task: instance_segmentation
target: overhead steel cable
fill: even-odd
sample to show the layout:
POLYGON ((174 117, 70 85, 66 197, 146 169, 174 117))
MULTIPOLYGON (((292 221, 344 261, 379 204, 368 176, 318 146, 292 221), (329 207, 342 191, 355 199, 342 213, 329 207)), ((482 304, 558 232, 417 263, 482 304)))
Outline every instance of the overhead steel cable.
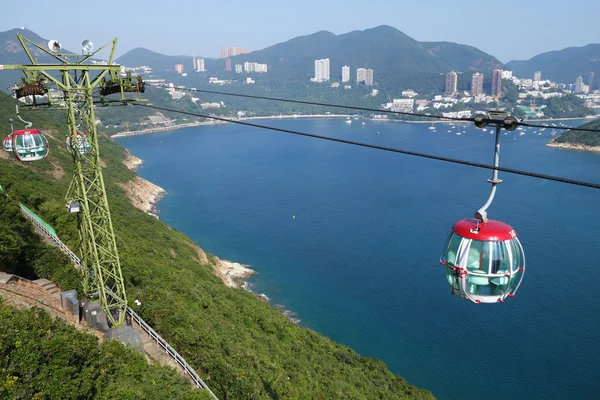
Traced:
MULTIPOLYGON (((233 93, 191 88, 177 88, 177 90, 201 93, 256 99, 282 102, 338 108, 362 111, 366 111, 386 114, 399 115, 428 118, 432 119, 465 122, 474 122, 474 117, 470 118, 449 117, 420 113, 414 113, 377 109, 372 108, 355 106, 316 102, 271 97, 255 95, 250 95, 238 93, 233 93)), ((551 128, 563 130, 585 131, 590 132, 600 133, 600 129, 593 129, 570 127, 563 127, 543 125, 533 124, 526 122, 518 121, 516 125, 521 126, 539 128, 551 128)), ((146 83, 146 87, 165 88, 165 85, 155 84, 150 84, 146 83)))
POLYGON ((525 122, 518 122, 518 125, 525 126, 523 127, 538 128, 545 128, 556 129, 569 130, 576 131, 593 132, 600 133, 600 129, 590 129, 586 128, 570 127, 566 127, 552 126, 536 124, 525 122))
MULTIPOLYGON (((340 108, 361 111, 366 111, 387 114, 401 115, 417 117, 432 118, 443 120, 447 120, 465 122, 474 122, 473 118, 446 117, 420 113, 413 113, 397 111, 377 109, 372 108, 346 105, 342 105, 326 103, 299 100, 276 98, 254 95, 249 95, 237 93, 230 93, 207 90, 188 88, 178 88, 177 90, 187 91, 219 95, 224 95, 236 97, 284 102, 308 105, 322 106, 327 107, 340 108)), ((150 84, 146 83, 146 87, 164 88, 164 85, 150 84)))
POLYGON ((242 125, 285 133, 314 138, 384 151, 409 155, 424 158, 464 165, 480 168, 500 171, 508 173, 564 183, 597 189, 600 189, 600 184, 538 173, 503 167, 495 167, 492 165, 481 163, 423 153, 377 145, 337 138, 292 130, 225 118, 221 117, 176 110, 158 106, 138 103, 131 103, 132 105, 154 109, 169 112, 173 112, 186 115, 210 119, 242 125))
POLYGON ((12 97, 14 93, 14 90, 13 92, 7 95, 7 96, 0 100, 0 103, 12 97))

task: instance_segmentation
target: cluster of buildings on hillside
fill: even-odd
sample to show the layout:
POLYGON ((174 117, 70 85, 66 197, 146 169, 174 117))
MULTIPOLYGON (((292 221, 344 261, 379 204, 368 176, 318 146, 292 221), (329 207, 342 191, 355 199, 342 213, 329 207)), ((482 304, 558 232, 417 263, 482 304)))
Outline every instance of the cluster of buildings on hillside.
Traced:
MULTIPOLYGON (((314 76, 310 81, 317 82, 326 82, 330 80, 330 62, 329 57, 325 59, 319 59, 314 61, 314 76)), ((374 74, 373 69, 363 68, 357 68, 356 77, 356 84, 363 84, 367 86, 373 86, 374 82, 373 79, 374 74)), ((341 83, 347 83, 350 81, 350 67, 345 64, 342 68, 341 83)), ((345 88, 350 88, 350 85, 345 85, 345 88)), ((333 86, 338 87, 339 85, 333 86)))
POLYGON ((573 94, 583 99, 587 107, 600 108, 600 90, 589 93, 593 82, 594 74, 589 72, 589 84, 583 83, 583 77, 579 76, 574 84, 561 84, 548 80, 542 80, 542 71, 536 71, 532 79, 515 77, 512 71, 496 69, 492 73, 491 95, 484 93, 483 83, 484 74, 477 72, 472 75, 470 91, 458 91, 458 74, 453 71, 446 74, 445 91, 443 95, 436 95, 429 99, 418 99, 419 95, 412 89, 403 91, 401 98, 394 99, 390 102, 382 104, 382 108, 393 111, 410 113, 415 112, 423 112, 429 109, 442 110, 458 106, 463 110, 445 112, 441 114, 447 117, 471 117, 471 111, 465 108, 472 108, 469 104, 481 103, 486 104, 498 101, 502 94, 502 80, 510 81, 518 87, 518 98, 516 102, 516 107, 522 110, 527 118, 537 118, 544 117, 544 111, 545 105, 536 105, 536 98, 546 99, 573 94))
POLYGON ((222 59, 226 59, 226 58, 244 54, 247 54, 251 52, 251 50, 243 48, 237 47, 231 47, 229 48, 224 48, 220 49, 220 58, 222 59))
MULTIPOLYGON (((268 72, 268 69, 267 64, 263 64, 254 62, 246 62, 242 65, 243 64, 236 64, 235 67, 235 72, 238 73, 246 72, 248 73, 255 72, 260 73, 264 73, 268 72)), ((227 65, 225 70, 231 70, 231 68, 227 69, 227 65)))
MULTIPOLYGON (((497 69, 492 72, 492 78, 491 97, 497 99, 501 96, 502 90, 502 85, 503 73, 504 71, 497 69)), ((458 74, 453 71, 446 74, 445 91, 445 95, 454 97, 458 95, 457 85, 458 87, 458 74)), ((484 95, 483 87, 484 77, 482 73, 477 72, 472 75, 471 88, 470 94, 475 97, 479 96, 483 101, 482 95, 484 95)))

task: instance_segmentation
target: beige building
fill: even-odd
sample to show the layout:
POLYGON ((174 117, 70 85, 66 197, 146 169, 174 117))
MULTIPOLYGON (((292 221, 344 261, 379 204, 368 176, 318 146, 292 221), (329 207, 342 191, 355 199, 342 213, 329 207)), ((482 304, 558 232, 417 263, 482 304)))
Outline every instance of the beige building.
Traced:
POLYGON ((452 71, 446 75, 445 94, 450 95, 455 95, 457 92, 457 76, 456 72, 452 71))

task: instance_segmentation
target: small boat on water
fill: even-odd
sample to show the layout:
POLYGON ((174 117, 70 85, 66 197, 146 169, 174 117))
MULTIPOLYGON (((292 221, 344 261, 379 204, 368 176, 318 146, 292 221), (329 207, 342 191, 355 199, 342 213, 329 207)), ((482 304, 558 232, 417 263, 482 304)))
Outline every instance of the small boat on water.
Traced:
POLYGON ((367 124, 364 122, 362 122, 362 125, 365 126, 367 124))
POLYGON ((428 129, 432 130, 435 130, 435 125, 434 127, 433 121, 431 125, 428 129))
POLYGON ((349 118, 345 121, 346 123, 347 124, 352 124, 352 120, 349 118))

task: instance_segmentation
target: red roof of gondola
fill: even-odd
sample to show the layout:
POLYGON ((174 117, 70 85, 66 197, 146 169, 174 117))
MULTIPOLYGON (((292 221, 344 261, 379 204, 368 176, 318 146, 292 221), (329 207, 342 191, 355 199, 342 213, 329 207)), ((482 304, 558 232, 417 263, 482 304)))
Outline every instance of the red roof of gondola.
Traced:
POLYGON ((20 130, 14 131, 13 135, 17 135, 32 134, 38 134, 42 133, 38 130, 40 129, 23 129, 25 130, 20 130))
POLYGON ((452 230, 456 235, 470 239, 482 241, 499 241, 510 240, 518 236, 512 227, 504 222, 493 220, 489 220, 485 223, 474 219, 466 219, 457 222, 453 227, 452 230), (476 229, 479 229, 477 233, 476 229))

